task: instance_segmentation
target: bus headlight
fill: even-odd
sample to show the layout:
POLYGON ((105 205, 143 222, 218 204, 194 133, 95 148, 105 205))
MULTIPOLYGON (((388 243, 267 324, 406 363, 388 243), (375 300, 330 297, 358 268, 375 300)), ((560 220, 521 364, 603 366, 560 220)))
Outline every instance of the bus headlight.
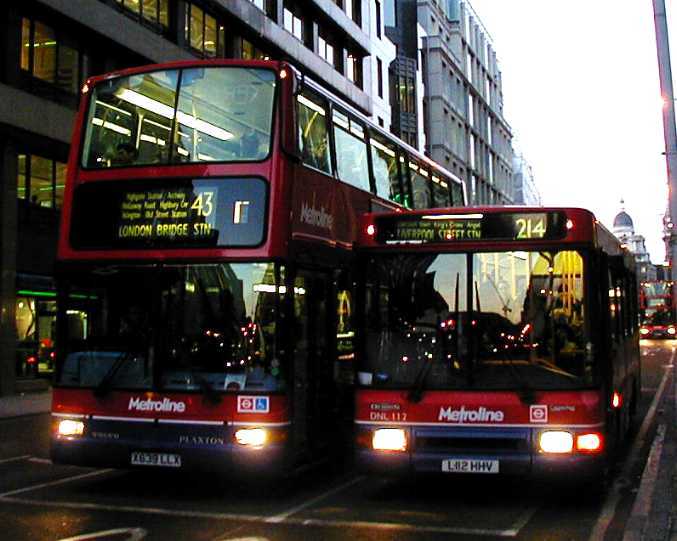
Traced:
POLYGON ((57 435, 63 437, 78 437, 84 435, 84 424, 82 421, 78 421, 69 419, 65 419, 60 421, 57 426, 57 435))
POLYGON ((673 326, 669 327, 668 326, 667 333, 674 336, 676 334, 676 330, 675 327, 671 327, 673 326))
POLYGON ((375 450, 405 451, 407 447, 407 439, 404 429, 394 428, 375 429, 372 439, 372 448, 375 450))
POLYGON ((545 431, 540 434, 539 441, 539 447, 542 452, 547 453, 571 453, 573 449, 573 438, 572 434, 566 431, 545 431))
POLYGON ((266 429, 262 428, 240 428, 235 433, 235 439, 239 445, 261 448, 268 442, 268 434, 266 429))
POLYGON ((645 336, 649 334, 650 333, 649 329, 643 327, 641 328, 640 329, 640 334, 643 336, 645 336))

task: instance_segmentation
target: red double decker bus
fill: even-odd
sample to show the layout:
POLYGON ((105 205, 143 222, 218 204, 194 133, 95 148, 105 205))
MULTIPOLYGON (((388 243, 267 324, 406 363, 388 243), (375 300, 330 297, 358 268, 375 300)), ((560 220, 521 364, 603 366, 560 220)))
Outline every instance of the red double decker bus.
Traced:
POLYGON ((648 339, 655 338, 665 338, 672 339, 677 338, 677 326, 672 305, 673 283, 669 280, 641 281, 640 286, 639 299, 641 320, 640 337, 648 339))
POLYGON ((356 393, 357 462, 366 471, 389 474, 418 472, 532 475, 562 473, 572 480, 602 476, 615 447, 626 434, 641 392, 634 260, 588 210, 568 208, 515 208, 440 209, 365 216, 359 254, 362 290, 358 297, 358 387, 356 393))
POLYGON ((54 462, 101 466, 154 466, 226 472, 250 470, 275 473, 326 454, 336 446, 351 389, 353 347, 351 255, 361 213, 386 209, 464 204, 464 192, 460 181, 375 126, 364 117, 283 62, 213 60, 175 63, 126 70, 87 81, 73 136, 58 252, 57 366, 53 394, 51 455, 54 462))

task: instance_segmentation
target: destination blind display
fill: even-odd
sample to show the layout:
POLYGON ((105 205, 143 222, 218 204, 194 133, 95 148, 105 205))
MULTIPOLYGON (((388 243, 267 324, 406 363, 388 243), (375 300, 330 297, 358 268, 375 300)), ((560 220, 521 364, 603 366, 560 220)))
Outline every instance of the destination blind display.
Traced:
POLYGON ((472 214, 385 217, 377 219, 377 240, 386 243, 410 242, 415 243, 438 243, 471 242, 493 240, 548 240, 565 238, 566 232, 566 216, 559 211, 549 213, 526 213, 472 214))
POLYGON ((75 249, 153 248, 182 247, 253 246, 263 242, 265 216, 266 184, 262 179, 229 178, 137 183, 133 181, 89 183, 79 186, 75 194, 71 232, 71 241, 75 249))

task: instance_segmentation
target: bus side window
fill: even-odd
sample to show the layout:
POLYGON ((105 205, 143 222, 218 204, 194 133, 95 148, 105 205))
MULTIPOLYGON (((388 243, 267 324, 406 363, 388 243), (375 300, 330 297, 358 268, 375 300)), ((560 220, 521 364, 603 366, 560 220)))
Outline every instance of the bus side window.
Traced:
POLYGON ((303 163, 331 175, 330 154, 326 108, 322 105, 320 100, 306 93, 298 95, 298 114, 299 148, 301 152, 303 163))

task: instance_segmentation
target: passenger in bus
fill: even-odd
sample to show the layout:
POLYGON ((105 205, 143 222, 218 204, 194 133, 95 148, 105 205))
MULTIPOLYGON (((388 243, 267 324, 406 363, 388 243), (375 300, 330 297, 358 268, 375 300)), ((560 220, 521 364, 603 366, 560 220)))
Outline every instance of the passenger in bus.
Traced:
POLYGON ((255 129, 250 129, 240 137, 240 157, 247 159, 258 159, 262 157, 261 146, 261 142, 260 138, 254 130, 255 129))
POLYGON ((135 163, 138 157, 138 151, 134 145, 130 143, 126 142, 122 142, 117 145, 115 154, 112 159, 112 165, 130 165, 135 163))

